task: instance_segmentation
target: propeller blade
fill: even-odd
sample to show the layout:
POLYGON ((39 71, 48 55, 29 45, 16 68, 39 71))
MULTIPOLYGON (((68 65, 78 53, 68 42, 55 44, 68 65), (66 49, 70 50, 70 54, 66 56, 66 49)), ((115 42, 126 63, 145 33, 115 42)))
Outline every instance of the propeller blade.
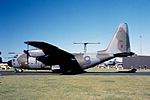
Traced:
POLYGON ((27 65, 29 63, 28 58, 29 60, 29 55, 30 57, 28 50, 29 52, 29 44, 27 42, 27 50, 23 50, 25 51, 23 52, 27 54, 27 65))

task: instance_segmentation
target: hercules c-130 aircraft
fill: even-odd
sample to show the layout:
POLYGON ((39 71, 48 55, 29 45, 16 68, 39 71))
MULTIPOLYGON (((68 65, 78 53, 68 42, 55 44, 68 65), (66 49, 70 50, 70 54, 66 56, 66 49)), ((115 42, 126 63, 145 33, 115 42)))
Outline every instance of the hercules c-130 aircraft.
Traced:
POLYGON ((66 73, 71 72, 77 74, 75 73, 80 73, 84 71, 84 69, 90 68, 95 66, 96 65, 111 59, 117 57, 125 57, 130 56, 134 54, 130 49, 130 44, 128 31, 128 27, 126 23, 121 23, 115 33, 107 49, 105 50, 98 51, 94 52, 84 53, 73 54, 60 49, 57 47, 53 45, 49 44, 45 42, 33 41, 28 41, 24 43, 39 49, 25 50, 24 49, 24 53, 9 61, 9 65, 15 68, 17 68, 21 70, 21 73, 23 70, 21 69, 46 69, 50 70, 53 66, 59 66, 59 72, 66 73))

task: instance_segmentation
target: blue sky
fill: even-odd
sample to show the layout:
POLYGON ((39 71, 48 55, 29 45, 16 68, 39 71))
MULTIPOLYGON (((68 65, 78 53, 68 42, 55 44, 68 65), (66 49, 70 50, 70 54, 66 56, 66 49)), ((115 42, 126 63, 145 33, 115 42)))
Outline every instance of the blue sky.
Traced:
POLYGON ((142 36, 142 54, 146 55, 150 55, 150 44, 149 46, 150 38, 150 10, 149 12, 150 6, 150 0, 0 0, 0 49, 3 57, 9 56, 7 52, 22 52, 27 46, 23 43, 26 41, 42 41, 47 42, 53 44, 58 47, 69 52, 83 52, 83 45, 74 45, 73 42, 100 42, 100 45, 88 45, 88 51, 95 51, 103 49, 106 49, 110 42, 112 37, 114 34, 118 26, 122 22, 127 22, 129 29, 129 33, 132 51, 138 54, 141 54, 140 49, 140 36, 142 36))

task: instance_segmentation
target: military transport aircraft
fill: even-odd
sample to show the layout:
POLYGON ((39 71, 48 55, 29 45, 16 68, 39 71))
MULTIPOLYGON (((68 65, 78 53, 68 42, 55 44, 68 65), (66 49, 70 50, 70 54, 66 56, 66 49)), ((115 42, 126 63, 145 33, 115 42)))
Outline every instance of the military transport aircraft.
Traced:
POLYGON ((23 71, 22 69, 46 69, 50 70, 52 67, 53 66, 59 67, 59 72, 66 73, 70 72, 75 73, 79 73, 83 72, 84 69, 90 68, 101 63, 116 57, 125 57, 130 56, 134 54, 130 49, 130 44, 128 31, 128 27, 126 23, 121 23, 115 33, 107 49, 105 50, 98 51, 94 52, 84 53, 73 54, 60 49, 59 48, 55 46, 45 42, 33 41, 28 41, 24 43, 39 49, 25 50, 24 49, 24 53, 20 55, 19 54, 16 58, 9 61, 9 65, 10 65, 15 68, 21 69, 21 72, 23 71))

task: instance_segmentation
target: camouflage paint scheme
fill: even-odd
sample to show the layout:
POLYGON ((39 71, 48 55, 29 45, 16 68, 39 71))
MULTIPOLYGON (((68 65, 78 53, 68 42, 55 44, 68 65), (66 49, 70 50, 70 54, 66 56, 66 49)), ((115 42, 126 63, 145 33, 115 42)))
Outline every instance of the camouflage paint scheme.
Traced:
POLYGON ((130 44, 128 31, 128 27, 126 23, 121 23, 115 33, 107 49, 105 50, 98 51, 89 53, 84 53, 72 54, 60 49, 57 47, 53 45, 43 42, 33 41, 29 41, 25 42, 25 43, 34 47, 39 48, 35 50, 23 51, 27 54, 23 54, 22 56, 18 57, 18 62, 21 68, 26 69, 31 69, 34 67, 30 67, 29 64, 24 63, 27 62, 27 58, 31 58, 30 57, 34 58, 34 61, 38 61, 36 62, 39 63, 39 66, 35 67, 36 70, 36 68, 38 69, 43 68, 47 69, 47 67, 46 66, 59 65, 62 72, 66 72, 70 70, 74 72, 79 72, 83 71, 83 70, 94 66, 103 62, 111 59, 115 57, 124 57, 133 55, 134 53, 130 51, 130 44), (45 67, 38 67, 41 66, 42 66, 42 64, 46 65, 45 67))

